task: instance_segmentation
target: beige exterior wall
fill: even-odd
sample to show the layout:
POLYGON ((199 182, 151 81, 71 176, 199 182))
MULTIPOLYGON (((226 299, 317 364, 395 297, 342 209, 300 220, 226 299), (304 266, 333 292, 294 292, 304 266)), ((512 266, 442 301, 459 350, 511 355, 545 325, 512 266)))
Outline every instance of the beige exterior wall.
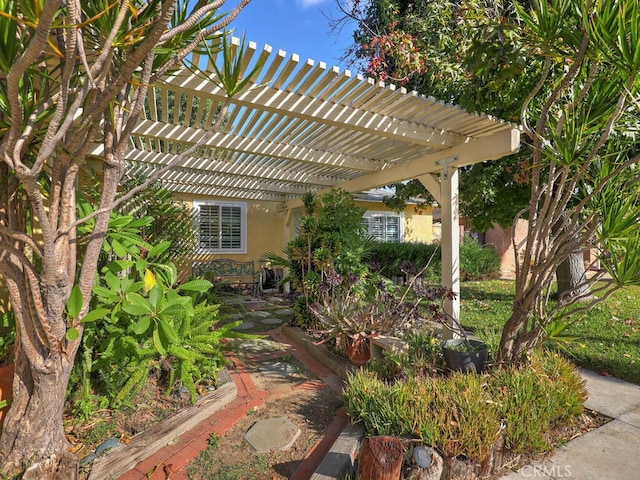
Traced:
MULTIPOLYGON (((404 242, 417 242, 430 243, 434 241, 433 230, 433 224, 432 207, 427 207, 418 211, 415 205, 407 205, 403 213, 404 221, 404 242)), ((381 202, 373 202, 355 201, 356 205, 365 207, 368 211, 385 212, 394 213, 381 202)))
POLYGON ((405 242, 416 242, 431 243, 434 241, 433 228, 433 216, 432 214, 433 208, 429 207, 419 210, 417 209, 415 205, 408 205, 405 215, 405 242))
MULTIPOLYGON (((281 255, 288 242, 294 235, 294 217, 292 213, 286 226, 287 218, 284 212, 279 211, 280 202, 234 200, 227 198, 203 197, 195 196, 182 196, 183 201, 192 206, 195 201, 215 201, 241 203, 247 204, 247 232, 246 253, 224 253, 201 255, 185 252, 185 259, 179 266, 183 277, 189 274, 191 262, 195 260, 206 260, 218 257, 223 257, 241 261, 254 261, 256 268, 260 265, 260 260, 265 253, 270 252, 281 255)), ((404 214, 404 241, 433 242, 433 229, 431 208, 418 212, 414 205, 409 205, 404 214)), ((372 211, 383 212, 391 211, 380 202, 356 202, 358 206, 363 206, 372 211)))

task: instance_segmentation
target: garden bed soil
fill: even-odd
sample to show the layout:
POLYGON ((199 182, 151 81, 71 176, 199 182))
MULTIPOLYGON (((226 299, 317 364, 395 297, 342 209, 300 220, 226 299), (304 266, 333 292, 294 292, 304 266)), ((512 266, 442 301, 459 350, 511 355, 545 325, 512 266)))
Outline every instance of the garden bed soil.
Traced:
POLYGON ((281 352, 270 352, 245 356, 243 362, 257 389, 269 393, 263 407, 251 411, 221 438, 210 439, 210 447, 186 467, 189 479, 197 480, 220 479, 284 480, 292 478, 303 462, 319 443, 328 428, 339 414, 342 402, 338 394, 323 382, 295 356, 286 350, 281 352), (290 449, 272 451, 268 453, 257 453, 244 437, 247 432, 257 421, 282 417, 287 419, 301 431, 290 449), (273 373, 285 365, 285 371, 278 374, 273 373))
POLYGON ((236 426, 219 439, 213 439, 209 448, 187 466, 188 478, 193 480, 226 479, 281 480, 292 478, 307 455, 321 439, 325 431, 338 413, 341 403, 335 394, 327 388, 320 389, 301 389, 285 397, 268 400, 263 407, 251 412, 237 423, 236 426), (279 417, 285 417, 301 430, 292 447, 284 451, 272 451, 268 453, 258 453, 245 441, 244 435, 256 421, 279 417))

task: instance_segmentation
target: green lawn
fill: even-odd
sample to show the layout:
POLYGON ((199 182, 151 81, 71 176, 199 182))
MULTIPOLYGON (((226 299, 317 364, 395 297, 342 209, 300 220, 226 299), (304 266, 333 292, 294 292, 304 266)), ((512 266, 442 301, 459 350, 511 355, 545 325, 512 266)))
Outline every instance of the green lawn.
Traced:
MULTIPOLYGON (((640 384, 640 286, 617 291, 611 298, 590 310, 579 315, 576 322, 569 328, 567 334, 578 338, 574 341, 548 344, 559 349, 578 364, 590 369, 640 384)), ((494 280, 490 281, 464 282, 461 287, 461 321, 465 327, 474 331, 490 345, 492 352, 496 350, 502 325, 509 318, 513 292, 513 281, 494 280)))

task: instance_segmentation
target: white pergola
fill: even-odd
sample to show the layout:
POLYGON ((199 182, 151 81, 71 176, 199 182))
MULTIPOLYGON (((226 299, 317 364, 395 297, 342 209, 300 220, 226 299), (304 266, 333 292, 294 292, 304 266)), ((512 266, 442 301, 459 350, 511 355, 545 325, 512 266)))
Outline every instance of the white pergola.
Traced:
MULTIPOLYGON (((224 127, 192 155, 182 155, 176 167, 160 176, 164 186, 177 192, 236 199, 279 201, 285 214, 302 205, 301 196, 308 191, 320 193, 338 187, 350 192, 358 192, 415 178, 420 180, 441 205, 443 284, 459 294, 459 257, 458 168, 511 154, 519 150, 519 132, 518 126, 481 114, 471 114, 453 105, 359 76, 309 60, 302 63, 297 55, 288 56, 282 51, 274 52, 268 44, 260 52, 254 43, 249 43, 242 60, 247 72, 255 65, 263 64, 247 89, 233 97, 224 127)), ((215 115, 226 96, 206 59, 196 60, 203 64, 196 70, 183 69, 149 89, 149 108, 135 130, 127 157, 137 172, 148 174, 174 160, 191 145, 200 141, 215 119, 215 115)), ((459 319, 459 297, 445 306, 454 319, 459 319)), ((232 45, 237 51, 240 41, 233 38, 232 45)))

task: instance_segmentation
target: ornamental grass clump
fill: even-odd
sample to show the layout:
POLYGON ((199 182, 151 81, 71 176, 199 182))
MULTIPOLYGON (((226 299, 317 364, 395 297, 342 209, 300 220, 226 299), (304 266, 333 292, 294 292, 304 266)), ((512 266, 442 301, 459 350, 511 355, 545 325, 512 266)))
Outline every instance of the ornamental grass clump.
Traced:
POLYGON ((347 410, 353 421, 362 421, 368 435, 391 435, 415 438, 436 448, 444 457, 463 457, 480 464, 489 457, 494 447, 504 441, 505 447, 515 453, 539 453, 550 450, 554 445, 550 433, 556 427, 568 424, 581 413, 586 391, 577 371, 569 362, 558 355, 545 352, 535 352, 529 365, 498 368, 484 375, 455 373, 449 375, 395 374, 393 379, 380 378, 381 370, 363 369, 350 373, 344 395, 347 410))
POLYGON ((504 422, 504 432, 505 446, 515 453, 541 453, 553 448, 553 438, 548 434, 556 426, 569 423, 582 412, 586 394, 584 383, 572 365, 557 353, 543 353, 536 351, 531 357, 529 365, 494 371, 492 375, 493 394, 501 410, 500 414, 504 422))

